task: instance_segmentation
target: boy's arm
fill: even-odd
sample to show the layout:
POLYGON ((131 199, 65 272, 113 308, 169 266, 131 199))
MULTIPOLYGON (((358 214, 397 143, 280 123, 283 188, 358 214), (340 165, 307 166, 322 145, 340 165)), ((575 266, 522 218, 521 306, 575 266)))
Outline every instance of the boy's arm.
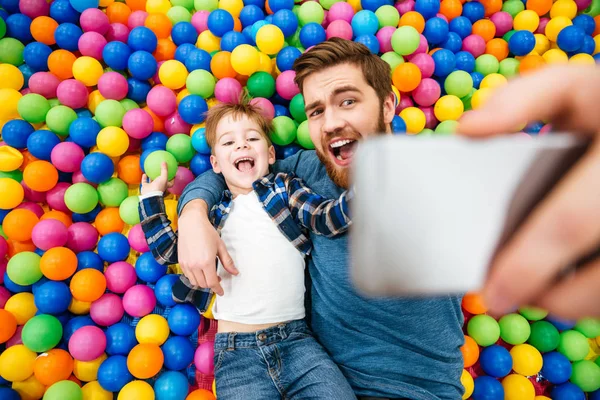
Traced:
POLYGON ((328 237, 332 237, 345 232, 351 224, 349 204, 354 195, 353 189, 348 190, 341 194, 339 198, 334 200, 325 198, 313 192, 298 178, 291 178, 288 184, 289 204, 292 215, 300 224, 314 233, 328 237))
POLYGON ((166 214, 162 192, 154 192, 140 196, 140 201, 138 209, 142 228, 149 247, 155 259, 161 264, 178 264, 178 259, 177 245, 178 239, 177 233, 172 230, 171 223, 166 214))

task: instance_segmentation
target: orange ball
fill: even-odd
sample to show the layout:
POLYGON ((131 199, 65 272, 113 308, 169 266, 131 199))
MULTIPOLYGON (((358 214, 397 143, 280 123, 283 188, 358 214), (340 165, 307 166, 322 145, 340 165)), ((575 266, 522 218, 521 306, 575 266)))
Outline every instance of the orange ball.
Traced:
POLYGON ((81 387, 82 385, 81 386, 81 381, 76 377, 74 376, 76 375, 71 375, 68 379, 68 380, 73 382, 77 384, 77 385, 81 387))
POLYGON ((267 11, 267 14, 271 15, 272 14, 273 14, 272 10, 270 8, 268 0, 266 0, 265 3, 265 11, 267 11))
POLYGON ((55 44, 54 33, 57 27, 58 27, 58 23, 53 19, 47 16, 38 16, 31 22, 30 29, 32 36, 36 41, 43 43, 50 46, 55 44))
POLYGON ((146 7, 146 0, 126 0, 125 2, 128 7, 133 11, 145 11, 146 7))
POLYGON ((141 178, 143 173, 140 166, 140 156, 136 155, 129 155, 122 158, 118 163, 117 169, 118 177, 122 180, 129 185, 137 185, 141 182, 141 178))
POLYGON ((49 71, 62 80, 73 78, 72 67, 77 58, 74 54, 67 50, 59 49, 52 52, 48 58, 47 64, 48 64, 49 71))
POLYGON ((7 240, 8 247, 8 251, 7 253, 9 258, 13 257, 16 254, 23 252, 35 252, 36 248, 32 241, 21 242, 12 240, 7 240))
POLYGON ((170 39, 162 38, 158 40, 157 50, 154 52, 154 56, 158 62, 163 61, 170 60, 174 59, 177 47, 170 39))
POLYGON ((394 71, 392 77, 393 83, 400 92, 409 92, 413 90, 418 86, 421 81, 422 76, 419 68, 415 64, 407 62, 397 66, 394 71))
POLYGON ((231 53, 226 51, 221 51, 213 56, 210 64, 214 76, 218 79, 222 79, 227 77, 234 78, 236 77, 237 73, 233 68, 230 61, 231 53))
POLYGON ((106 280, 103 273, 93 268, 89 268, 77 271, 72 278, 70 284, 70 289, 72 294, 75 299, 85 302, 92 302, 100 298, 104 293, 106 289, 106 280))
POLYGON ((474 23, 472 27, 472 33, 480 36, 484 39, 486 43, 493 39, 496 33, 496 28, 493 22, 484 18, 483 20, 479 20, 474 23))
POLYGON ((100 211, 96 217, 95 222, 95 226, 99 233, 99 234, 103 236, 109 233, 116 232, 121 233, 124 228, 125 224, 120 217, 119 212, 119 208, 114 207, 110 207, 104 209, 100 211))
POLYGON ((132 12, 130 8, 124 3, 116 2, 110 4, 106 9, 106 15, 108 16, 110 23, 119 23, 123 24, 127 26, 129 17, 132 12))
POLYGON ((482 0, 481 3, 483 4, 485 12, 485 16, 488 17, 502 10, 502 0, 482 0))
POLYGON ((469 336, 465 335, 465 341, 464 345, 460 348, 464 361, 464 367, 467 368, 473 366, 477 361, 479 357, 479 347, 475 340, 469 336))
POLYGON ((156 34, 157 38, 161 39, 161 38, 165 39, 169 37, 173 26, 169 18, 165 14, 159 13, 149 13, 145 21, 144 26, 148 28, 156 34))
POLYGON ((519 66, 519 70, 520 74, 525 74, 537 70, 542 67, 547 63, 542 56, 535 54, 531 54, 527 55, 521 59, 519 66))
POLYGON ((549 12, 553 4, 553 0, 528 0, 525 4, 527 10, 531 10, 537 13, 539 17, 543 16, 549 12))
POLYGON ((233 17, 234 19, 234 31, 239 32, 243 31, 242 30, 242 25, 240 19, 237 17, 233 17))
POLYGON ((213 393, 205 389, 197 389, 187 395, 186 400, 216 400, 216 398, 213 393))
POLYGON ((595 29, 592 35, 594 37, 599 34, 600 34, 600 15, 599 15, 595 17, 594 16, 595 25, 595 29))
POLYGON ((47 212, 39 219, 41 220, 50 219, 54 219, 59 221, 63 223, 67 228, 72 224, 72 220, 70 216, 65 213, 61 211, 56 210, 52 210, 47 212))
POLYGON ((460 0, 443 0, 440 5, 440 13, 444 15, 450 21, 456 17, 461 16, 463 7, 460 0))
POLYGON ((23 169, 28 165, 34 161, 38 161, 40 159, 38 159, 31 154, 28 150, 22 152, 23 156, 23 162, 21 166, 23 169))
POLYGON ((35 213, 27 209, 14 209, 5 216, 2 226, 7 237, 15 241, 23 242, 30 241, 32 236, 32 230, 39 221, 39 219, 35 213))
POLYGON ((24 168, 23 175, 23 180, 30 189, 41 192, 46 192, 55 187, 58 182, 58 171, 50 162, 39 160, 31 163, 24 168))
POLYGON ((73 369, 73 359, 67 351, 60 349, 52 349, 47 352, 38 356, 35 361, 33 369, 36 379, 45 386, 49 386, 59 381, 66 380, 71 376, 73 369))
POLYGON ((155 344, 138 344, 132 349, 127 357, 127 366, 131 374, 138 379, 149 379, 158 373, 163 366, 164 358, 163 354, 159 346, 155 344))
POLYGON ((399 27, 404 26, 411 26, 416 29, 419 33, 423 32, 425 25, 425 21, 423 17, 420 13, 414 11, 410 11, 405 14, 401 16, 399 23, 399 27))
POLYGON ((482 296, 477 293, 471 292, 464 295, 462 302, 462 308, 466 311, 474 315, 483 314, 487 312, 487 307, 486 307, 482 296))
POLYGON ((147 111, 150 115, 152 118, 154 123, 153 127, 153 131, 157 132, 161 132, 164 131, 164 123, 162 119, 146 106, 147 107, 143 107, 143 110, 147 111))
POLYGON ((509 48, 507 42, 501 38, 494 38, 486 43, 486 53, 492 55, 498 59, 498 61, 502 61, 508 56, 509 52, 509 48))
POLYGON ((57 247, 47 250, 42 256, 40 262, 40 269, 44 276, 51 280, 60 281, 67 279, 73 275, 77 268, 78 261, 75 253, 71 250, 65 247, 57 247))
POLYGON ((6 342, 15 334, 17 327, 17 323, 16 319, 12 313, 3 309, 0 309, 0 344, 6 342))

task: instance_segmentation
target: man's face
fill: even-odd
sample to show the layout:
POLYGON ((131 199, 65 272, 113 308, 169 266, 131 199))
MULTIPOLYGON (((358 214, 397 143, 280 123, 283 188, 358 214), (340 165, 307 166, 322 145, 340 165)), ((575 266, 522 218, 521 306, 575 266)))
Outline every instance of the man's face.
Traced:
POLYGON ((389 127, 394 115, 394 102, 390 84, 390 94, 381 105, 374 89, 366 81, 359 66, 349 64, 341 64, 309 75, 304 81, 303 90, 310 135, 320 159, 326 167, 328 174, 335 184, 346 189, 349 185, 349 167, 356 150, 357 142, 368 136, 384 133, 389 133, 389 127))

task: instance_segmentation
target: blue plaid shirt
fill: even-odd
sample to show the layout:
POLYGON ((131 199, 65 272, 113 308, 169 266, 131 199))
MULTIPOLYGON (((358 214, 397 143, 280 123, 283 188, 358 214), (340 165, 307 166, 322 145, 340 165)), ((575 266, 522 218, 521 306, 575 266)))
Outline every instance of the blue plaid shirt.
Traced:
MULTIPOLYGON (((311 246, 307 230, 319 235, 330 237, 346 232, 351 224, 349 202, 353 196, 352 189, 341 194, 340 198, 335 200, 327 199, 313 192, 298 178, 292 174, 280 173, 276 175, 272 173, 253 183, 253 188, 264 208, 284 236, 304 255, 310 254, 311 246)), ((177 243, 177 233, 173 231, 166 213, 162 196, 151 196, 140 201, 139 210, 141 225, 150 249, 156 260, 162 264, 178 264, 177 243)), ((173 296, 176 301, 193 303, 201 312, 205 312, 209 307, 213 294, 210 289, 193 286, 187 277, 182 274, 173 287, 173 296)), ((223 227, 231 210, 233 196, 227 189, 223 194, 221 201, 212 209, 210 215, 211 221, 219 233, 223 227)))

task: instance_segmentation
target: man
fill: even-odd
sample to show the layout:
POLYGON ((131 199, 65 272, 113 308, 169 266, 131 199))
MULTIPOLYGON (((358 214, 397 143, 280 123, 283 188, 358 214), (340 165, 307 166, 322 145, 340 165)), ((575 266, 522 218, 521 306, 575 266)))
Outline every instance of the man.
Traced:
MULTIPOLYGON (((332 239, 311 234, 314 247, 308 268, 311 279, 310 297, 311 307, 309 318, 316 337, 337 363, 359 397, 388 399, 405 398, 416 400, 437 399, 460 399, 463 391, 460 380, 463 363, 460 347, 464 339, 461 327, 463 320, 459 298, 447 296, 425 299, 367 299, 355 291, 349 276, 347 235, 332 239)), ((274 170, 294 173, 316 192, 330 198, 338 197, 349 184, 349 167, 358 141, 370 135, 389 134, 395 107, 388 64, 361 44, 340 39, 331 39, 316 46, 299 58, 295 64, 296 82, 304 96, 310 134, 317 151, 302 151, 275 165, 274 170)), ((229 272, 236 273, 225 247, 207 218, 207 211, 219 200, 225 186, 221 177, 207 172, 189 185, 181 196, 179 207, 179 260, 185 274, 197 285, 212 288, 218 295, 223 293, 215 269, 215 255, 229 272)))

